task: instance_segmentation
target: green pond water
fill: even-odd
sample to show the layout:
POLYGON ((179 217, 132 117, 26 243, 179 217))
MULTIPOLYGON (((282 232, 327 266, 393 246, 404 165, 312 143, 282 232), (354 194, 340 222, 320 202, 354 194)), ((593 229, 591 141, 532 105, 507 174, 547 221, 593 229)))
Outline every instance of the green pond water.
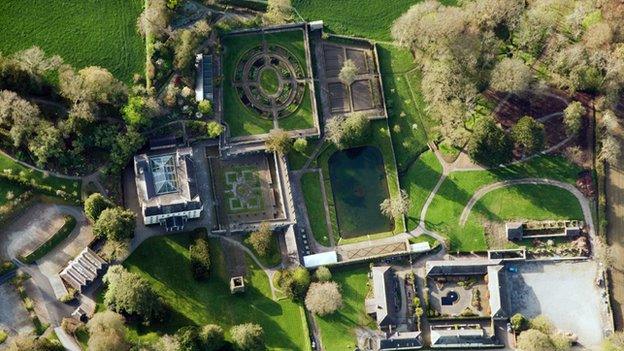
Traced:
POLYGON ((329 158, 329 166, 332 189, 335 202, 340 235, 344 238, 350 238, 375 233, 385 232, 392 230, 392 224, 389 218, 381 214, 379 206, 382 201, 389 197, 388 189, 382 155, 378 148, 366 146, 336 152, 329 158))

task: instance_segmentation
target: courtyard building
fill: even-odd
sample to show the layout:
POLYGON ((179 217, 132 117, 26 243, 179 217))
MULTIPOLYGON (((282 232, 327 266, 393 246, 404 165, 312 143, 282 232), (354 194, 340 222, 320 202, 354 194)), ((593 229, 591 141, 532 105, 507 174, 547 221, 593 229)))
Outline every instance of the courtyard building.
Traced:
POLYGON ((148 225, 159 224, 165 227, 167 231, 182 230, 187 220, 200 217, 203 209, 195 178, 195 166, 192 148, 183 148, 150 150, 151 152, 134 156, 134 168, 137 193, 142 212, 143 224, 148 225))

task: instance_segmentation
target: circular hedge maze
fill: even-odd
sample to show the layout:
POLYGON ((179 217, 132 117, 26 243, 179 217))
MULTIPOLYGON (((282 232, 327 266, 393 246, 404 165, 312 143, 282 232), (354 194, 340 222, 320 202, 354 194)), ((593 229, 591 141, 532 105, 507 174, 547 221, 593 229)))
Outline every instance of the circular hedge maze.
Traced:
POLYGON ((296 57, 283 47, 276 45, 268 45, 264 44, 253 48, 243 54, 237 64, 233 84, 241 101, 246 107, 262 117, 270 119, 287 117, 296 111, 304 96, 306 87, 305 72, 296 57))

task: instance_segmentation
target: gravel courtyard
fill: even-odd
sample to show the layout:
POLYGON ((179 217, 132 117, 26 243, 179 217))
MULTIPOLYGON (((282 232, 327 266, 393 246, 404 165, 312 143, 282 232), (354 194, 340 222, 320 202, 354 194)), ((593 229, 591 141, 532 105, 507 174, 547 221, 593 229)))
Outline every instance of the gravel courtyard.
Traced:
POLYGON ((521 313, 530 318, 543 314, 550 318, 556 327, 562 331, 570 331, 578 335, 580 344, 587 348, 593 349, 600 344, 603 339, 603 331, 608 327, 606 310, 607 306, 604 299, 604 290, 596 285, 596 280, 598 276, 598 264, 592 261, 581 262, 539 263, 528 263, 513 265, 518 268, 518 273, 508 272, 507 276, 512 313, 521 313))

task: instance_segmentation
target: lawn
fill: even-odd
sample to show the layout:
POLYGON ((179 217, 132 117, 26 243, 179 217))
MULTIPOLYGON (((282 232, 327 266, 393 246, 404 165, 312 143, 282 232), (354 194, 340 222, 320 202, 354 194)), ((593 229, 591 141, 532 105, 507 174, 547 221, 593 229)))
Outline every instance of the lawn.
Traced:
POLYGON ((433 125, 426 112, 426 104, 421 92, 421 73, 414 63, 410 51, 388 44, 377 45, 386 101, 389 118, 388 122, 392 134, 393 144, 395 150, 398 168, 402 171, 408 168, 411 162, 415 161, 419 154, 427 150, 428 133, 433 125))
MULTIPOLYGON (((322 1, 316 0, 293 0, 292 2, 298 13, 307 21, 324 20, 325 29, 329 32, 386 41, 391 41, 390 30, 393 22, 405 12, 414 4, 420 2, 416 0, 394 0, 390 2, 383 0, 370 0, 364 1, 358 0, 322 1)), ((443 0, 443 4, 455 4, 458 0, 443 0)))
POLYGON ((145 44, 136 29, 136 20, 142 10, 144 0, 111 0, 103 1, 93 0, 73 1, 59 0, 41 1, 5 0, 0 2, 0 51, 6 55, 36 45, 40 47, 48 54, 58 54, 68 63, 78 68, 89 66, 100 66, 108 69, 118 78, 128 83, 132 81, 133 73, 143 73, 145 61, 145 44))
POLYGON ((332 269, 333 280, 337 282, 341 287, 343 300, 343 307, 335 313, 331 315, 323 317, 315 316, 320 332, 323 346, 326 351, 343 350, 352 350, 357 347, 354 329, 359 326, 367 326, 376 329, 373 321, 365 312, 364 307, 364 303, 368 290, 367 282, 369 269, 368 265, 360 265, 358 266, 350 266, 338 269, 332 269))
MULTIPOLYGON (((544 156, 504 168, 482 171, 452 172, 443 183, 433 200, 426 215, 426 224, 429 229, 435 230, 448 237, 450 241, 451 249, 458 251, 477 251, 486 250, 487 246, 483 231, 483 227, 475 221, 469 221, 465 227, 459 227, 459 219, 464 207, 477 189, 488 184, 503 180, 531 177, 548 178, 574 184, 580 169, 568 162, 565 158, 557 156, 544 156)), ((521 216, 526 214, 526 209, 519 206, 516 215, 521 216)), ((558 206, 567 206, 564 199, 560 199, 558 206)), ((513 204, 513 199, 507 201, 513 204)))
POLYGON ((295 151, 293 147, 289 150, 288 157, 289 168, 292 170, 299 170, 303 167, 318 145, 319 139, 315 137, 310 137, 312 138, 307 138, 307 145, 306 149, 302 152, 295 151))
MULTIPOLYGON (((241 101, 236 90, 231 83, 234 79, 238 62, 247 51, 260 45, 264 39, 271 45, 278 45, 288 50, 296 59, 307 77, 307 65, 303 32, 298 29, 285 32, 228 36, 223 37, 224 55, 224 113, 226 121, 230 129, 231 136, 242 136, 268 133, 273 127, 272 119, 265 118, 257 114, 245 106, 241 101)), ((302 101, 291 115, 281 119, 278 123, 281 128, 288 130, 306 129, 315 127, 312 111, 312 101, 309 87, 306 86, 302 101)), ((270 80, 267 75, 263 83, 270 85, 270 80)))
POLYGON ((178 328, 189 325, 220 324, 226 331, 226 337, 230 338, 229 332, 230 326, 247 322, 259 323, 264 328, 267 347, 271 350, 308 350, 308 334, 302 307, 288 300, 272 301, 268 278, 249 258, 246 280, 247 290, 243 295, 231 295, 229 289, 229 280, 227 276, 223 252, 217 239, 210 239, 211 265, 211 276, 207 282, 198 283, 192 277, 189 267, 190 262, 188 248, 193 234, 186 233, 151 238, 146 241, 123 263, 131 272, 138 273, 150 282, 157 292, 171 308, 171 312, 164 324, 155 324, 149 327, 138 325, 131 325, 129 335, 134 341, 154 342, 159 334, 175 332, 178 328))
POLYGON ((409 211, 407 215, 407 229, 411 230, 417 227, 420 221, 421 211, 428 197, 438 181, 442 173, 442 166, 432 151, 428 151, 420 155, 421 156, 413 163, 412 163, 405 173, 400 175, 400 182, 401 186, 407 193, 411 202, 409 211))
POLYGON ((301 186, 302 188, 311 229, 316 240, 322 245, 329 246, 330 244, 329 235, 327 225, 327 220, 324 205, 323 197, 321 191, 321 185, 319 176, 316 172, 303 174, 301 178, 301 186))
MULTIPOLYGON (((61 178, 56 177, 44 174, 43 172, 33 170, 22 165, 14 161, 0 152, 0 172, 7 172, 8 169, 14 175, 19 175, 23 174, 25 178, 29 179, 33 182, 40 185, 49 186, 54 189, 62 190, 70 194, 74 197, 78 199, 80 198, 81 190, 81 181, 61 178)), ((3 180, 0 184, 0 195, 2 191, 2 183, 6 187, 10 182, 3 180)), ((15 192, 19 191, 17 185, 11 190, 17 195, 19 195, 15 192)))

